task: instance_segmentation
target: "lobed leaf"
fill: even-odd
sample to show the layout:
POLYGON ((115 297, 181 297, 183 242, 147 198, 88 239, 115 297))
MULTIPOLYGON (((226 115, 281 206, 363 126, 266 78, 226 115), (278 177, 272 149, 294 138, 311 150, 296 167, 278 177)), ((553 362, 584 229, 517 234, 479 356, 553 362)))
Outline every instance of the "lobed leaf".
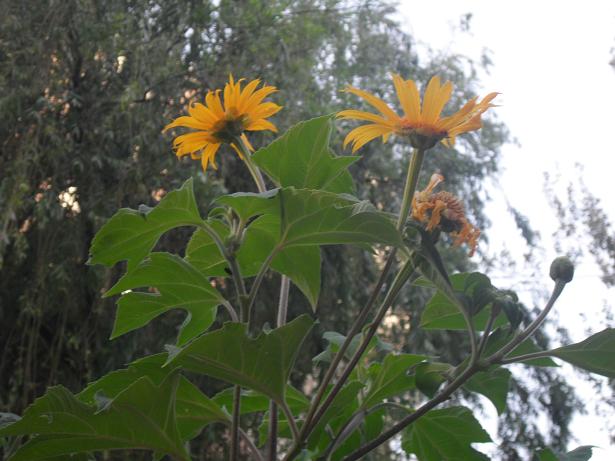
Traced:
POLYGON ((176 424, 175 399, 180 377, 177 373, 171 373, 158 387, 147 377, 140 378, 107 402, 101 408, 83 403, 62 386, 51 387, 45 395, 37 400, 27 409, 20 420, 0 430, 0 436, 28 435, 32 437, 11 457, 11 461, 34 461, 65 455, 102 450, 125 449, 147 449, 158 453, 171 455, 180 460, 189 460, 176 424))
POLYGON ((183 348, 172 351, 166 364, 178 365, 190 371, 207 375, 260 392, 280 404, 285 400, 286 384, 300 346, 314 323, 307 315, 302 315, 285 325, 255 338, 248 337, 245 324, 228 322, 220 329, 206 334, 196 339, 183 348))
POLYGON ((285 187, 292 186, 302 189, 316 189, 339 193, 351 193, 353 189, 352 178, 346 169, 360 157, 354 156, 336 157, 331 152, 329 146, 332 129, 332 115, 327 115, 299 123, 291 128, 283 135, 267 146, 254 153, 253 160, 278 186, 285 187))
POLYGON ((125 259, 128 263, 128 271, 132 270, 152 249, 162 234, 171 229, 176 227, 193 225, 197 226, 202 222, 194 196, 192 179, 188 179, 180 189, 168 193, 155 208, 143 207, 139 210, 127 209, 120 209, 98 232, 91 243, 89 264, 99 264, 111 266, 125 259))
POLYGON ((123 293, 119 301, 111 339, 115 338, 145 325, 158 316, 168 311, 179 308, 185 310, 188 314, 180 329, 178 340, 179 346, 207 330, 215 319, 217 307, 224 300, 217 290, 212 287, 207 277, 182 258, 168 253, 151 253, 149 257, 141 262, 136 268, 126 274, 109 290, 105 293, 105 297, 123 293), (148 287, 156 288, 158 292, 135 292, 130 289, 148 287))
POLYGON ((415 388, 415 377, 409 374, 410 369, 416 365, 424 361, 427 357, 418 355, 408 354, 400 354, 398 355, 388 354, 382 363, 375 363, 371 365, 368 371, 370 378, 369 386, 363 401, 362 407, 367 409, 391 397, 399 395, 411 389, 415 388))
POLYGON ((441 461, 445 460, 484 461, 490 459, 485 455, 471 447, 471 443, 484 443, 492 441, 488 434, 481 426, 469 409, 462 407, 451 407, 443 409, 430 411, 407 428, 402 435, 402 447, 407 454, 415 454, 419 461, 441 461))

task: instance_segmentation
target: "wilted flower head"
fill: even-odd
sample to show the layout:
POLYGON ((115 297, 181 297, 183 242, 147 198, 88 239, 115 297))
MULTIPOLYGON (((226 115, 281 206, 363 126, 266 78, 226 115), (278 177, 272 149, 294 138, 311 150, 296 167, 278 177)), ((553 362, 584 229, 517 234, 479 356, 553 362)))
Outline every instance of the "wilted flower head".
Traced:
POLYGON ((454 245, 460 245, 466 242, 470 248, 469 257, 474 254, 481 231, 468 222, 463 204, 457 197, 447 191, 433 192, 434 188, 445 179, 441 174, 433 174, 427 187, 422 191, 416 192, 412 202, 412 217, 418 221, 426 224, 427 231, 438 230, 450 234, 454 239, 454 245))
POLYGON ((266 130, 277 132, 276 126, 266 119, 279 111, 283 107, 271 102, 262 102, 266 97, 278 90, 274 87, 265 85, 257 90, 260 80, 252 80, 242 90, 241 86, 243 79, 235 82, 231 74, 228 81, 223 90, 208 91, 205 100, 205 105, 198 103, 192 103, 188 108, 190 116, 180 116, 165 127, 164 131, 176 127, 184 127, 198 130, 175 137, 173 144, 177 156, 181 157, 189 154, 193 159, 201 159, 202 166, 205 171, 209 163, 216 169, 215 156, 222 143, 229 143, 241 157, 241 152, 236 144, 239 137, 252 150, 244 132, 266 130), (224 97, 221 101, 221 92, 224 97))
POLYGON ((456 135, 482 128, 481 114, 494 105, 490 103, 499 93, 491 93, 478 103, 476 97, 467 102, 459 111, 450 116, 441 118, 441 112, 451 96, 453 87, 450 81, 441 86, 439 77, 433 77, 426 88, 422 104, 416 84, 413 80, 405 80, 396 74, 392 74, 393 81, 399 101, 404 113, 401 117, 381 99, 365 91, 349 85, 345 91, 357 95, 378 110, 381 114, 376 114, 358 110, 343 110, 336 115, 340 118, 362 120, 372 122, 354 129, 345 137, 344 147, 351 142, 353 153, 370 141, 382 135, 384 143, 392 133, 409 138, 414 148, 427 149, 442 141, 448 145, 454 145, 456 135))

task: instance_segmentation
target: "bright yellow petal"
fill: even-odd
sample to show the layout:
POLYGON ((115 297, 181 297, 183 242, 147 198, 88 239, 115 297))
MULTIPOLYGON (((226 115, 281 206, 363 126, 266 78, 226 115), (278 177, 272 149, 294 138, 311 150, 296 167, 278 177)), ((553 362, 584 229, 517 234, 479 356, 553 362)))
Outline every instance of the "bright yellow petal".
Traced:
POLYGON ((420 121, 420 98, 415 83, 411 80, 406 82, 398 74, 393 74, 393 80, 397 95, 406 117, 410 123, 415 124, 420 121))
POLYGON ((213 112, 202 104, 198 103, 193 103, 188 106, 189 115, 205 123, 212 125, 219 119, 213 112))
POLYGON ((254 148, 249 141, 245 133, 242 133, 240 137, 244 143, 252 153, 255 149, 254 148))
POLYGON ((348 119, 361 120, 370 121, 375 123, 384 125, 393 126, 393 122, 390 121, 376 114, 371 113, 363 111, 355 110, 344 110, 337 113, 336 116, 337 118, 348 119))
POLYGON ((263 118, 267 118, 271 116, 280 111, 282 107, 274 103, 270 102, 266 102, 259 105, 254 109, 247 114, 249 118, 255 120, 263 118))
POLYGON ((452 93, 452 84, 448 81, 444 86, 440 86, 440 78, 436 76, 431 79, 425 92, 421 117, 423 125, 432 125, 436 123, 444 106, 448 101, 452 93))
POLYGON ((256 107, 264 98, 277 91, 276 87, 270 86, 264 86, 258 90, 253 93, 247 100, 244 105, 242 109, 244 113, 248 113, 256 107))
POLYGON ((237 108, 240 113, 245 113, 245 105, 247 101, 252 95, 257 87, 260 83, 260 80, 256 79, 249 82, 240 94, 238 98, 237 104, 237 108))
POLYGON ((273 132, 277 132, 277 128, 274 124, 267 120, 261 119, 250 122, 245 129, 248 131, 256 131, 269 130, 273 132))
POLYGON ((220 100, 220 90, 216 90, 215 92, 209 91, 206 96, 206 104, 208 108, 212 111, 217 120, 224 118, 225 114, 222 104, 220 100))
POLYGON ((201 160, 202 164, 204 170, 206 170, 208 163, 210 163, 214 169, 218 169, 215 160, 215 156, 221 145, 220 142, 216 144, 208 144, 203 151, 201 160))
POLYGON ((377 97, 367 92, 351 86, 348 86, 345 91, 356 95, 363 99, 379 111, 383 115, 387 118, 391 120, 400 120, 400 118, 384 101, 377 97))
POLYGON ((379 136, 385 135, 392 132, 390 127, 374 124, 368 124, 356 128, 349 132, 344 141, 344 149, 349 143, 353 143, 352 152, 355 152, 368 142, 379 136))
POLYGON ((200 121, 195 118, 187 116, 182 116, 177 118, 164 127, 163 132, 175 127, 181 127, 192 128, 200 130, 206 130, 210 129, 211 125, 210 124, 206 124, 200 121))

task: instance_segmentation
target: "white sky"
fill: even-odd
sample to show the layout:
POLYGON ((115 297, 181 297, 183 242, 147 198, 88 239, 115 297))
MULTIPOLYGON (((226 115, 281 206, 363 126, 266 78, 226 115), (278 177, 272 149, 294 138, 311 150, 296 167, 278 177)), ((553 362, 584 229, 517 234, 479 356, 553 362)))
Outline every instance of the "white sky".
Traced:
MULTIPOLYGON (((527 281, 550 288, 552 284, 548 276, 548 266, 555 255, 550 237, 556 229, 556 220, 543 193, 543 175, 545 171, 562 173, 561 188, 573 179, 575 162, 583 164, 585 181, 593 194, 602 199, 602 205, 615 221, 615 196, 611 193, 615 171, 615 148, 609 138, 614 128, 612 111, 615 106, 615 71, 609 64, 612 48, 615 44, 615 1, 538 1, 440 0, 435 2, 400 1, 400 10, 403 26, 423 47, 460 53, 478 59, 483 49, 490 49, 493 65, 489 75, 481 75, 484 92, 497 91, 502 93, 497 100, 502 106, 494 109, 521 145, 505 145, 502 157, 503 173, 490 193, 494 199, 487 211, 494 225, 489 231, 489 253, 495 254, 506 248, 517 259, 522 259, 524 247, 512 219, 506 214, 506 200, 529 217, 531 226, 540 231, 545 252, 545 266, 540 272, 542 279, 531 274, 520 275, 518 289, 527 281), (454 30, 465 13, 473 13, 469 34, 454 30)), ((561 323, 568 328, 575 342, 584 339, 586 328, 596 332, 605 328, 600 312, 605 301, 615 307, 615 290, 607 290, 599 280, 599 269, 589 260, 577 266, 575 279, 567 288, 556 306, 561 323), (599 319, 588 323, 580 317, 583 312, 590 318, 599 319), (594 295, 588 301, 588 291, 594 295)), ((615 447, 610 447, 603 419, 591 415, 574 418, 572 429, 578 440, 570 448, 583 444, 596 445, 593 461, 615 460, 615 447)), ((589 386, 575 380, 575 385, 590 407, 600 399, 589 386)))

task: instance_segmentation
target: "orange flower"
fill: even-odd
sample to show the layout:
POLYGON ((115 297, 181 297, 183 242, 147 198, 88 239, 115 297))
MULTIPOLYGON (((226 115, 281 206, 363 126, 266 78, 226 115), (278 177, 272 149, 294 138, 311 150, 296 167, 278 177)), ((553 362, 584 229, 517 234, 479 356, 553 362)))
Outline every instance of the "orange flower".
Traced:
POLYGON ((184 127, 198 130, 175 137, 173 144, 177 157, 181 157, 189 154, 193 159, 200 159, 204 171, 210 163, 216 170, 215 156, 222 143, 229 143, 241 157, 241 152, 237 144, 239 137, 251 151, 253 150, 245 135, 245 131, 257 131, 266 130, 277 132, 276 126, 266 119, 279 111, 283 107, 271 102, 261 102, 268 96, 278 90, 272 86, 263 86, 257 90, 260 80, 252 80, 242 90, 241 85, 243 79, 235 82, 231 74, 228 83, 224 86, 223 101, 221 99, 221 90, 209 91, 205 99, 205 105, 198 103, 191 104, 188 109, 190 115, 179 117, 165 127, 163 131, 176 127, 184 127))
POLYGON ((381 114, 376 114, 358 110, 343 110, 337 114, 339 118, 361 120, 371 122, 354 129, 345 137, 344 147, 352 142, 353 153, 370 141, 381 135, 385 143, 391 134, 409 137, 414 148, 427 149, 441 141, 450 146, 454 145, 456 135, 482 128, 481 114, 494 105, 490 103, 499 93, 491 93, 478 103, 476 97, 467 102, 459 111, 450 116, 441 118, 441 112, 451 96, 453 87, 450 81, 441 86, 439 77, 432 77, 425 92, 422 105, 417 87, 413 80, 403 80, 397 73, 392 76, 397 95, 404 113, 401 117, 381 99, 365 91, 350 86, 344 91, 357 95, 378 110, 381 114))
POLYGON ((433 193, 433 189, 445 179, 441 174, 433 174, 428 185, 425 190, 415 193, 412 203, 412 217, 418 221, 426 224, 426 228, 429 232, 436 229, 450 234, 455 239, 454 244, 458 246, 463 243, 467 243, 470 249, 469 256, 474 254, 481 231, 469 223, 465 215, 465 210, 463 205, 459 199, 451 193, 444 191, 433 193))

